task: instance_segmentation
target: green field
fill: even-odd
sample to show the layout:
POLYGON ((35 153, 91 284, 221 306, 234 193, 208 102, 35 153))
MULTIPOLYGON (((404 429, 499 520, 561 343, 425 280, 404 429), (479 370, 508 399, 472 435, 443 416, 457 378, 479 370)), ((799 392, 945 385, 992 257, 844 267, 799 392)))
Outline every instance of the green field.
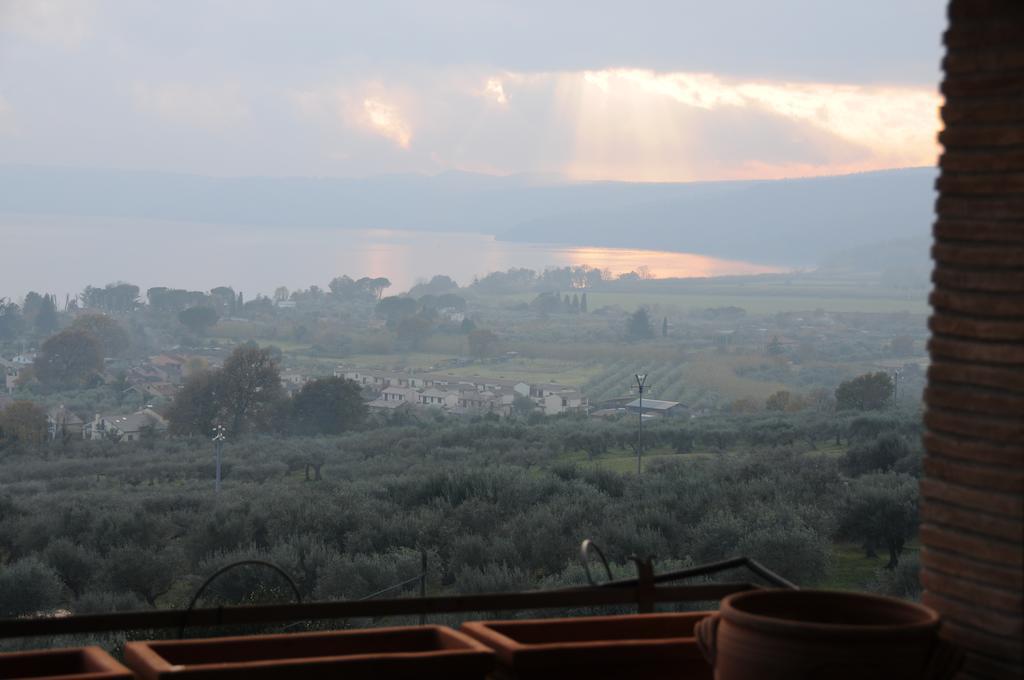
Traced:
MULTIPOLYGON (((750 293, 733 291, 727 292, 588 292, 588 308, 593 311, 605 306, 617 306, 629 311, 644 307, 685 312, 709 308, 735 306, 755 314, 768 314, 822 309, 834 312, 867 312, 884 313, 905 311, 916 314, 927 314, 931 310, 925 296, 902 297, 887 295, 880 289, 876 295, 861 291, 852 291, 848 294, 822 289, 803 289, 794 285, 792 293, 782 294, 777 289, 757 292, 752 284, 750 293)), ((537 296, 534 292, 488 297, 484 298, 499 303, 529 302, 537 296)))
POLYGON ((475 364, 468 366, 445 368, 439 372, 457 376, 476 376, 492 378, 504 378, 522 380, 529 382, 551 382, 574 386, 578 386, 602 373, 608 367, 596 362, 568 362, 556 359, 540 358, 518 358, 500 362, 475 364))

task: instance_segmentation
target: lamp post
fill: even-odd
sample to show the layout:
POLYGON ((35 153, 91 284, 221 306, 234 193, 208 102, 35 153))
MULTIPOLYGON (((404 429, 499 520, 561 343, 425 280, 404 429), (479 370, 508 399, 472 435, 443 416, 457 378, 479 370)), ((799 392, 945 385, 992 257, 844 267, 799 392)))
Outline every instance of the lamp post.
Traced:
POLYGON ((223 425, 218 424, 213 429, 213 434, 212 441, 214 442, 215 454, 215 494, 219 494, 221 483, 221 460, 223 445, 226 438, 226 431, 223 425))
POLYGON ((635 379, 638 387, 639 397, 638 420, 637 462, 637 475, 641 474, 642 446, 642 438, 643 406, 642 402, 644 389, 647 377, 647 374, 635 374, 635 379))

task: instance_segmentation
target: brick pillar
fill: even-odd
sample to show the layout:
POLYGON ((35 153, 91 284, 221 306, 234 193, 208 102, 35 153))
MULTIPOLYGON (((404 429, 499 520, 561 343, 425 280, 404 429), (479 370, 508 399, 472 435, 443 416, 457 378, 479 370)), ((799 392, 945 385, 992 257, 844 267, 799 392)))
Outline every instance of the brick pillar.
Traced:
POLYGON ((930 352, 932 361, 928 376, 924 470, 921 523, 923 601, 943 613, 945 636, 969 651, 962 678, 1024 678, 1024 455, 1024 0, 952 0, 949 6, 950 25, 945 37, 943 130, 935 236, 930 352))

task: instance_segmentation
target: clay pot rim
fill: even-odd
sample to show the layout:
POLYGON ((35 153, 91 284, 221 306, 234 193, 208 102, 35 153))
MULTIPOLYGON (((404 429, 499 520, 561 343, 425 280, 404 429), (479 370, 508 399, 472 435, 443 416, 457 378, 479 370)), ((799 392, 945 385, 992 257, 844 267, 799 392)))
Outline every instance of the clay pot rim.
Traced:
POLYGON ((723 621, 770 633, 783 633, 789 636, 824 638, 854 634, 862 638, 918 637, 923 633, 931 633, 939 627, 940 616, 933 610, 920 604, 880 595, 846 591, 814 590, 760 589, 732 594, 723 599, 720 606, 720 615, 723 621), (804 598, 824 597, 841 600, 882 603, 890 607, 916 611, 921 617, 920 621, 905 623, 873 625, 861 624, 844 624, 786 619, 748 612, 736 607, 737 602, 762 597, 781 597, 804 598))

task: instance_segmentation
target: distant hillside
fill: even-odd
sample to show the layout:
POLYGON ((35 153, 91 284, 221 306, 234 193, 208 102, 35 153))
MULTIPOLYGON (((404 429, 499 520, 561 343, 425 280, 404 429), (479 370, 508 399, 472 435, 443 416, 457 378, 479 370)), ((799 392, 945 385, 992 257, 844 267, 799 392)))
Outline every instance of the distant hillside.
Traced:
POLYGON ((140 218, 238 224, 275 229, 292 227, 405 229, 423 231, 468 231, 492 234, 506 240, 685 251, 770 264, 810 267, 824 260, 828 254, 885 240, 926 236, 932 216, 934 169, 910 169, 825 178, 752 182, 720 182, 677 184, 643 184, 608 182, 572 183, 558 179, 523 176, 499 177, 453 172, 433 176, 399 175, 357 179, 279 178, 219 178, 163 173, 15 166, 0 166, 0 213, 140 218))
POLYGON ((769 264, 810 267, 824 262, 834 253, 885 241, 927 237, 933 218, 935 168, 917 168, 832 177, 724 184, 725 191, 701 192, 609 210, 586 210, 536 219, 501 234, 501 238, 520 241, 559 242, 595 246, 650 248, 691 252, 769 264))

